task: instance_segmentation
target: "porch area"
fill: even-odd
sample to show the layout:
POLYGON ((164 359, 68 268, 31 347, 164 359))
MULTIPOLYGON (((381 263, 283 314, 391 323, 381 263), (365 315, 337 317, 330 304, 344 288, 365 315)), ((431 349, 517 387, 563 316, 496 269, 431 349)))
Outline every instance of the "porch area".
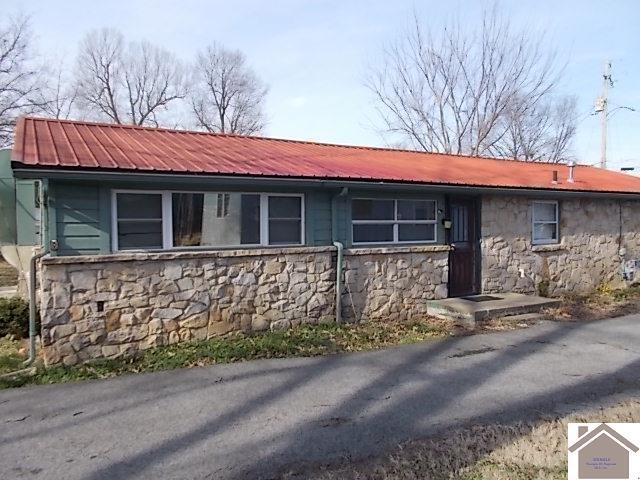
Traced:
POLYGON ((557 299, 514 293, 499 293, 497 294, 481 294, 434 300, 428 302, 427 313, 436 317, 455 320, 468 325, 473 325, 478 322, 494 318, 528 314, 536 314, 547 308, 560 306, 561 300, 557 299))

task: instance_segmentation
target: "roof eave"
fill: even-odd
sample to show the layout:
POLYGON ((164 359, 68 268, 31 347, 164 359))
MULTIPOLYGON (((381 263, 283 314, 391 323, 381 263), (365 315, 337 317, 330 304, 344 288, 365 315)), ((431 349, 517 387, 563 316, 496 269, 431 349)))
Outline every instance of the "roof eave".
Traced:
POLYGON ((192 183, 213 182, 223 183, 229 185, 262 184, 262 186, 290 186, 336 188, 349 187, 358 188, 420 190, 425 189, 446 193, 463 191, 467 194, 493 194, 536 195, 572 197, 579 196, 636 199, 640 199, 640 192, 602 191, 532 187, 481 185, 471 185, 448 183, 437 183, 349 178, 282 176, 276 176, 241 174, 232 174, 185 173, 165 172, 108 170, 103 169, 52 168, 45 166, 32 166, 13 161, 12 166, 15 178, 35 179, 44 178, 70 180, 86 180, 92 177, 97 180, 124 183, 131 183, 143 181, 156 181, 169 184, 175 182, 184 185, 185 181, 192 183))

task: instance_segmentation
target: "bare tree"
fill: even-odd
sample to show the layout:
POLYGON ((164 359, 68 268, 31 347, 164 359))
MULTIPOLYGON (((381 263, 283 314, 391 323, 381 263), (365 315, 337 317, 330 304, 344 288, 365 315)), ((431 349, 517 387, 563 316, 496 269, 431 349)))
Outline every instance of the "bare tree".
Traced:
POLYGON ((267 89, 252 70, 247 66, 245 56, 239 51, 226 49, 216 44, 214 44, 198 55, 195 67, 195 77, 190 103, 197 127, 212 132, 224 132, 251 135, 259 132, 265 127, 265 117, 263 111, 263 104, 267 89))
MULTIPOLYGON (((74 109, 78 95, 78 87, 76 83, 70 80, 63 62, 60 62, 57 68, 47 72, 46 79, 39 93, 42 113, 54 118, 61 119, 67 119, 74 116, 74 109)), ((46 71, 47 67, 42 69, 46 71)))
MULTIPOLYGON (((510 131, 509 117, 521 119, 535 112, 538 104, 549 99, 559 76, 555 52, 546 49, 544 39, 524 32, 515 32, 495 9, 484 14, 481 25, 476 31, 466 32, 456 23, 449 25, 437 36, 424 31, 416 16, 412 26, 399 40, 385 51, 382 67, 372 70, 366 84, 373 94, 386 131, 410 141, 413 147, 430 151, 479 155, 499 155, 505 152, 504 144, 510 131)), ((566 148, 575 130, 567 127, 564 141, 560 143, 566 148)), ((540 157, 534 152, 531 157, 540 157)))
POLYGON ((31 44, 31 36, 28 17, 10 18, 4 25, 0 26, 0 146, 8 146, 12 141, 13 131, 17 118, 21 115, 37 111, 42 105, 42 98, 40 94, 41 82, 35 62, 35 56, 31 44))
POLYGON ((172 54, 147 42, 125 44, 124 36, 119 32, 111 29, 101 29, 89 33, 81 43, 76 69, 79 106, 83 111, 119 124, 126 123, 140 125, 152 125, 157 126, 160 122, 158 114, 167 111, 169 104, 186 96, 187 90, 183 65, 172 54))
POLYGON ((575 134, 576 126, 576 98, 572 96, 565 96, 558 99, 551 99, 539 102, 528 109, 521 107, 516 101, 515 108, 510 108, 506 114, 505 119, 507 131, 503 139, 497 146, 497 151, 501 156, 528 161, 538 161, 554 163, 565 162, 571 158, 570 144, 575 134))

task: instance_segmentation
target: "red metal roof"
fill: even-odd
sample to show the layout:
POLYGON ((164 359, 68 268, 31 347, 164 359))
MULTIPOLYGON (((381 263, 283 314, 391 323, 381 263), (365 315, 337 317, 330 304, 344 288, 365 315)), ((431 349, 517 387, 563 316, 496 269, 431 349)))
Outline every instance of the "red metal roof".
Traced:
POLYGON ((176 173, 336 179, 370 181, 411 182, 416 183, 514 188, 571 190, 601 192, 640 193, 640 178, 616 172, 580 165, 575 168, 575 183, 567 182, 569 168, 563 165, 411 151, 338 145, 288 140, 87 122, 25 117, 18 122, 12 156, 14 167, 65 169, 115 170, 160 173, 176 173), (552 183, 553 170, 558 170, 558 184, 552 183))

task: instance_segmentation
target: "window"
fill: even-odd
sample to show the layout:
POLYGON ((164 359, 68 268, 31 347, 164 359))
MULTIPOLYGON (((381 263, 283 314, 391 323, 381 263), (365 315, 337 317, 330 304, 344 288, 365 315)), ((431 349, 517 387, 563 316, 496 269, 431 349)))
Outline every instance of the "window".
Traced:
POLYGON ((222 194, 218 193, 217 196, 217 207, 216 214, 217 218, 222 218, 228 216, 229 210, 230 194, 226 193, 222 194))
POLYGON ((163 247, 163 228, 162 195, 158 193, 119 193, 116 198, 116 206, 115 213, 117 232, 117 249, 123 250, 134 249, 157 249, 163 247))
POLYGON ((255 245, 260 244, 260 195, 256 194, 224 193, 171 193, 172 224, 172 238, 174 247, 218 246, 255 245))
POLYGON ((558 201, 533 201, 532 226, 532 242, 534 245, 558 243, 559 236, 558 215, 558 201))
POLYGON ((272 245, 297 244, 301 244, 302 207, 301 202, 299 197, 283 196, 268 196, 268 221, 269 243, 272 245))
POLYGON ((352 231, 354 244, 381 243, 432 243, 436 241, 436 200, 398 200, 376 199, 353 199, 352 204, 352 231))
POLYGON ((275 245, 303 245, 304 207, 303 195, 280 195, 249 193, 148 192, 113 191, 114 213, 114 250, 204 247, 219 247, 275 245))

